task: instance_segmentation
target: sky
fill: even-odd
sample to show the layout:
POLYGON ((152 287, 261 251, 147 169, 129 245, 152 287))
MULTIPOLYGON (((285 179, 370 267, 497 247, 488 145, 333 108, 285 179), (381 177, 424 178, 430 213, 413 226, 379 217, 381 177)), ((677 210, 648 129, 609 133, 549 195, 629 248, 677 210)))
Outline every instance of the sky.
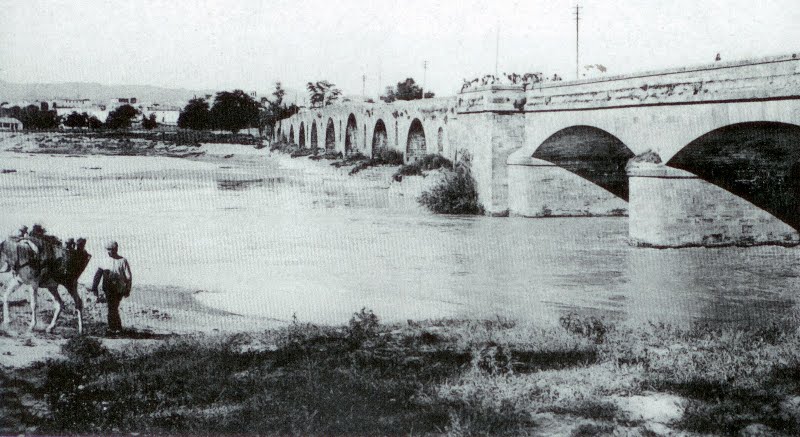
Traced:
MULTIPOLYGON (((346 95, 361 94, 364 75, 366 95, 373 95, 409 76, 440 96, 456 94, 463 80, 494 72, 497 58, 499 72, 540 72, 575 78, 575 0, 526 1, 342 0, 190 0, 68 0, 0 0, 0 80, 23 83, 86 82, 213 90, 234 89, 270 91, 278 80, 286 87, 302 91, 307 81, 328 80, 339 86, 346 95)), ((800 52, 800 8, 795 0, 704 0, 581 0, 580 64, 603 64, 609 75, 713 62, 717 52, 726 61, 800 52)))

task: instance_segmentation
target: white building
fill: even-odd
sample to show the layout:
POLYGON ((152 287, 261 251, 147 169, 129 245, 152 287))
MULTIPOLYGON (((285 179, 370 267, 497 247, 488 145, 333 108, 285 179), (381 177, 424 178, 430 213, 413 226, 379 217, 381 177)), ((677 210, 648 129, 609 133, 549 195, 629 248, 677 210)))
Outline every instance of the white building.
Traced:
POLYGON ((6 117, 0 117, 0 131, 18 131, 23 129, 22 123, 18 120, 14 118, 6 117))

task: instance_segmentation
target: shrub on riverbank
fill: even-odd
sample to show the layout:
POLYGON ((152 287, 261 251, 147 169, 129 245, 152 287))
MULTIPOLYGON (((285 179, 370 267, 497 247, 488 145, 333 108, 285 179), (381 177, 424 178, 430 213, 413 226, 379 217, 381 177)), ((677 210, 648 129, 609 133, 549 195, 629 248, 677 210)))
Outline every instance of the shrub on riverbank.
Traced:
POLYGON ((475 182, 468 171, 459 171, 454 173, 446 175, 442 181, 428 191, 422 193, 418 200, 420 204, 424 205, 432 211, 439 214, 457 214, 480 215, 484 214, 484 209, 478 200, 478 194, 475 182))

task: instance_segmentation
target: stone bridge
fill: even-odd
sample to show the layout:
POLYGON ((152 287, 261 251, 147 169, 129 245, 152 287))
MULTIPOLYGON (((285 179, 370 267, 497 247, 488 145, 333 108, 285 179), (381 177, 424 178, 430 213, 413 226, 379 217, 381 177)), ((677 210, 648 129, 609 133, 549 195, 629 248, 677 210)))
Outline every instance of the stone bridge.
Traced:
POLYGON ((466 90, 455 97, 388 104, 347 103, 316 110, 305 110, 280 124, 281 134, 301 145, 323 147, 346 154, 358 151, 369 156, 384 147, 401 151, 409 162, 426 153, 437 153, 453 158, 468 156, 482 203, 490 214, 535 217, 591 216, 629 216, 629 239, 634 245, 663 247, 776 244, 797 245, 800 238, 800 55, 792 55, 569 82, 539 82, 533 86, 491 85, 466 90))

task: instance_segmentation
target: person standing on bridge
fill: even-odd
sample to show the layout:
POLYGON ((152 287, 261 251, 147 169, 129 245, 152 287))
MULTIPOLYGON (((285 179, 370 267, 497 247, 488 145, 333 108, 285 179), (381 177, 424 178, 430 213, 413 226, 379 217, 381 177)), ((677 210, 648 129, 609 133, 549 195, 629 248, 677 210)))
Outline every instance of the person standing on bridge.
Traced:
POLYGON ((123 298, 130 295, 132 283, 132 274, 128 261, 123 257, 118 254, 118 243, 114 240, 105 245, 108 252, 108 257, 102 259, 94 277, 91 290, 97 297, 98 291, 98 286, 102 279, 108 307, 108 313, 107 317, 108 321, 108 335, 117 335, 122 333, 122 325, 119 310, 119 306, 123 298))

